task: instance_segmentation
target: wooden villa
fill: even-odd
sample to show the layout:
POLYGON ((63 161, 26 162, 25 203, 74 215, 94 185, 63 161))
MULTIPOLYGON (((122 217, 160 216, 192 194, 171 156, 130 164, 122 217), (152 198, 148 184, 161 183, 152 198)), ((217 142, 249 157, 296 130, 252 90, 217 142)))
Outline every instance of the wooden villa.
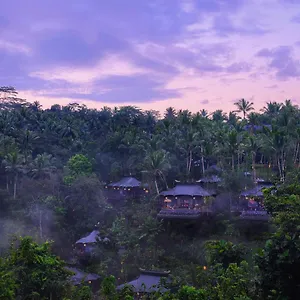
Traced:
POLYGON ((73 273, 73 274, 70 279, 71 283, 76 286, 78 285, 85 284, 89 285, 93 291, 94 292, 98 291, 100 288, 101 281, 101 277, 99 275, 92 273, 86 273, 76 268, 72 267, 66 267, 67 270, 73 273))
POLYGON ((165 272, 161 271, 149 271, 141 269, 140 270, 140 276, 137 278, 127 283, 118 286, 116 290, 120 291, 125 287, 127 286, 132 288, 134 293, 135 293, 136 299, 140 299, 144 296, 155 292, 165 293, 165 292, 169 291, 169 289, 165 287, 166 283, 170 282, 169 276, 170 272, 169 271, 165 272))
POLYGON ((215 192, 207 190, 197 184, 177 184, 174 188, 164 191, 160 193, 160 202, 162 207, 158 215, 159 218, 164 219, 172 218, 187 219, 196 219, 204 215, 211 215, 213 210, 212 207, 212 199, 215 195, 215 192))
POLYGON ((120 181, 108 184, 105 187, 105 194, 108 199, 112 201, 138 197, 146 195, 149 193, 148 186, 144 184, 143 185, 140 181, 133 177, 125 177, 120 180, 120 181))
POLYGON ((253 189, 243 191, 240 195, 242 212, 241 211, 240 219, 257 220, 267 220, 269 219, 269 215, 267 213, 264 208, 263 201, 264 196, 263 194, 263 190, 270 187, 275 186, 270 182, 265 181, 259 180, 258 179, 257 184, 253 189))
POLYGON ((80 256, 84 256, 91 255, 93 252, 98 241, 101 241, 100 233, 98 230, 94 230, 88 235, 76 241, 75 246, 75 250, 77 255, 80 256))

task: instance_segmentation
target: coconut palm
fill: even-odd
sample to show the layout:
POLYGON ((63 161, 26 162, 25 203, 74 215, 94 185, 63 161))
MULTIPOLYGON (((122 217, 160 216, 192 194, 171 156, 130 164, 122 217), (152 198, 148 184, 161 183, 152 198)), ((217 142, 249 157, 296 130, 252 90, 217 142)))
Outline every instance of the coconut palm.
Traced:
POLYGON ((256 179, 256 170, 255 166, 256 162, 256 156, 258 151, 262 148, 262 144, 260 140, 257 137, 251 136, 248 139, 248 143, 247 148, 250 153, 251 157, 252 170, 253 174, 253 180, 255 183, 256 179))
POLYGON ((21 173, 25 173, 26 171, 24 164, 25 161, 24 158, 19 152, 15 150, 14 152, 8 153, 3 161, 3 164, 7 173, 7 190, 9 190, 9 177, 12 177, 13 185, 13 199, 16 199, 18 178, 21 173))
POLYGON ((251 111, 254 110, 253 104, 255 103, 251 102, 250 102, 242 98, 242 99, 234 103, 234 104, 237 108, 237 112, 239 112, 243 113, 243 119, 246 119, 246 115, 251 111))
POLYGON ((165 119, 174 119, 176 116, 176 111, 174 107, 171 107, 167 108, 164 115, 165 119))
POLYGON ((170 166, 167 152, 163 150, 160 150, 149 153, 145 159, 144 164, 145 171, 144 172, 148 173, 154 180, 155 188, 158 196, 160 192, 158 184, 158 179, 162 180, 166 186, 166 188, 168 188, 167 183, 165 177, 165 175, 170 168, 170 166))
POLYGON ((271 101, 266 103, 266 106, 263 107, 262 112, 268 115, 274 117, 272 116, 278 115, 283 105, 282 103, 275 102, 271 102, 271 101))
POLYGON ((30 166, 30 173, 29 173, 33 178, 37 179, 44 178, 48 176, 54 171, 57 169, 53 166, 54 159, 52 155, 50 154, 44 153, 42 154, 38 154, 36 158, 33 161, 30 166))

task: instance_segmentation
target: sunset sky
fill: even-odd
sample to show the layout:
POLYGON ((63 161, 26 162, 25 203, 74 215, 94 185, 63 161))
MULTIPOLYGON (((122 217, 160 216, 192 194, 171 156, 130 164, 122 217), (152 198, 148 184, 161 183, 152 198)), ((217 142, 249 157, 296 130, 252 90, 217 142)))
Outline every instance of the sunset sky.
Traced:
POLYGON ((19 95, 30 101, 38 100, 45 108, 56 103, 64 105, 71 102, 85 103, 90 107, 133 105, 146 109, 153 109, 163 111, 170 106, 180 109, 188 109, 194 112, 204 109, 211 111, 216 109, 233 110, 235 101, 241 98, 254 102, 257 109, 262 107, 266 101, 281 101, 291 99, 300 105, 300 0, 2 0, 0 14, 0 86, 12 85, 19 91, 19 95))

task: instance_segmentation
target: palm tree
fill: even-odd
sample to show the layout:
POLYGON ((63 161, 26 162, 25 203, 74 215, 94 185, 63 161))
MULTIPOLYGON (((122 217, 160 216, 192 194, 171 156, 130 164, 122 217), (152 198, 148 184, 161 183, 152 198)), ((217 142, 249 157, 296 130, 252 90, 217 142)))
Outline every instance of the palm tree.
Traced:
MULTIPOLYGON (((3 162, 6 171, 8 175, 11 175, 13 179, 13 197, 14 201, 16 199, 17 189, 18 177, 20 173, 25 171, 24 166, 24 156, 20 155, 18 151, 14 151, 12 152, 7 154, 3 162)), ((7 190, 9 190, 9 176, 7 176, 7 190)))
POLYGON ((164 115, 165 119, 174 119, 176 116, 176 111, 174 107, 171 107, 167 108, 164 115))
POLYGON ((212 115, 212 120, 216 122, 222 122, 226 120, 227 120, 227 118, 226 113, 225 113, 221 110, 217 110, 213 112, 212 115))
POLYGON ((228 117, 227 123, 235 128, 236 128, 237 125, 240 119, 241 118, 237 116, 235 112, 231 111, 230 110, 228 117))
POLYGON ((167 188, 168 188, 167 183, 165 177, 166 172, 170 169, 170 166, 167 152, 163 150, 158 150, 148 154, 148 155, 145 159, 144 165, 145 169, 145 172, 149 173, 150 175, 154 180, 155 188, 158 196, 160 192, 158 185, 158 178, 159 178, 165 183, 166 187, 167 188))
POLYGON ((239 139, 238 134, 236 130, 232 130, 228 133, 227 138, 227 144, 226 146, 228 151, 231 156, 231 162, 232 170, 236 169, 235 168, 235 155, 237 154, 239 147, 239 139))
POLYGON ((287 153, 287 144, 288 138, 285 133, 284 131, 274 128, 271 130, 265 128, 265 134, 264 143, 265 151, 268 151, 268 153, 272 154, 273 158, 277 165, 279 173, 280 181, 284 182, 285 178, 286 165, 287 153))
POLYGON ((200 115, 205 118, 209 117, 207 116, 209 115, 207 110, 203 109, 200 111, 200 115))
POLYGON ((38 140, 39 138, 39 137, 36 132, 26 129, 21 134, 18 140, 19 140, 21 153, 24 155, 25 162, 27 163, 28 159, 31 154, 34 141, 38 140))
POLYGON ((266 103, 266 106, 263 107, 262 112, 270 116, 274 116, 278 114, 280 111, 283 105, 281 104, 283 103, 274 102, 270 102, 272 101, 266 103))
POLYGON ((255 127, 255 126, 259 124, 259 114, 254 112, 250 112, 252 113, 249 113, 248 118, 248 124, 250 127, 250 133, 253 135, 255 127))
POLYGON ((255 165, 256 161, 256 157, 258 150, 262 148, 262 145, 260 141, 257 137, 253 136, 249 136, 248 140, 248 144, 246 146, 247 150, 250 152, 251 156, 251 160, 253 176, 253 180, 255 183, 256 179, 256 170, 255 165))
POLYGON ((36 158, 33 161, 30 167, 31 167, 30 174, 31 174, 33 178, 39 179, 40 178, 44 178, 48 176, 56 169, 53 165, 53 161, 54 159, 52 155, 50 154, 44 153, 42 154, 38 154, 36 158))
POLYGON ((251 111, 254 110, 253 105, 255 103, 247 101, 243 98, 242 99, 234 103, 234 104, 237 108, 237 112, 242 112, 243 114, 243 119, 246 119, 246 115, 251 111))

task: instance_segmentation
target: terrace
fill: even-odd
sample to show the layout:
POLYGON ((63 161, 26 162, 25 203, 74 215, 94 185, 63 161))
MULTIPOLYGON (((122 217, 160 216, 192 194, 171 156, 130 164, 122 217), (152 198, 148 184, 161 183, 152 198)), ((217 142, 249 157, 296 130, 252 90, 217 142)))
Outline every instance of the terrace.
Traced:
POLYGON ((148 186, 144 184, 143 185, 140 181, 133 177, 125 177, 120 180, 120 181, 112 183, 109 184, 105 186, 105 188, 104 192, 107 198, 112 201, 121 200, 143 196, 147 195, 149 193, 148 186))
POLYGON ((167 218, 190 219, 197 219, 204 215, 208 216, 213 213, 212 204, 212 200, 215 194, 215 193, 206 190, 200 186, 195 184, 177 184, 174 188, 167 191, 160 192, 160 198, 162 207, 158 215, 158 218, 169 219, 167 218))

